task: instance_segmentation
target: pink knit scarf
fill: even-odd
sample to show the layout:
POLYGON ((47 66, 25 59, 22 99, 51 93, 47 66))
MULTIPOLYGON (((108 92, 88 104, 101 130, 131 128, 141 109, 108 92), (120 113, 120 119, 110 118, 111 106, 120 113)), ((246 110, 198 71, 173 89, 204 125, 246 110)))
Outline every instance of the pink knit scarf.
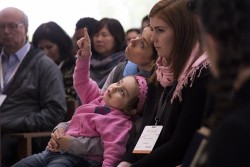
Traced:
MULTIPOLYGON (((207 67, 208 63, 209 65, 208 57, 206 52, 202 54, 204 55, 199 56, 198 54, 199 48, 199 44, 197 43, 195 47, 192 51, 191 55, 188 61, 180 75, 178 79, 178 82, 175 90, 171 99, 171 103, 177 96, 181 102, 182 100, 182 95, 181 91, 187 84, 190 79, 191 82, 190 87, 192 87, 192 84, 196 75, 196 73, 199 68, 199 72, 198 76, 199 76, 202 69, 207 67)), ((157 63, 157 67, 158 67, 156 71, 157 79, 163 87, 172 86, 174 81, 173 76, 173 72, 171 72, 170 68, 171 67, 167 65, 166 59, 159 57, 156 63, 157 63)))

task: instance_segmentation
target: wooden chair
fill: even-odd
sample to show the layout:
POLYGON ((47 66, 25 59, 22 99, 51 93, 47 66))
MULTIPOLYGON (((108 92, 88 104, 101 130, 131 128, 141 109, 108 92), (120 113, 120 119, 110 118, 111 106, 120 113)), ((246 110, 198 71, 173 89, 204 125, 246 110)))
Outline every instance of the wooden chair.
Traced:
MULTIPOLYGON (((16 137, 19 139, 18 144, 18 150, 19 148, 18 154, 18 158, 21 159, 26 157, 32 155, 32 140, 33 138, 42 137, 49 137, 51 134, 51 132, 29 132, 25 133, 11 133, 10 136, 12 137, 16 137)), ((71 99, 73 100, 67 100, 67 111, 66 116, 64 121, 66 122, 66 121, 70 120, 74 113, 76 108, 78 107, 78 101, 71 99)), ((1 156, 0 158, 1 160, 1 156)))
POLYGON ((29 132, 27 133, 11 133, 10 136, 13 137, 17 137, 19 139, 18 144, 18 159, 21 159, 26 157, 32 155, 32 140, 33 138, 42 137, 47 137, 51 135, 51 132, 29 132))
POLYGON ((2 160, 1 162, 2 159, 2 155, 1 150, 2 150, 1 145, 1 125, 0 128, 0 167, 2 163, 1 164, 2 160))

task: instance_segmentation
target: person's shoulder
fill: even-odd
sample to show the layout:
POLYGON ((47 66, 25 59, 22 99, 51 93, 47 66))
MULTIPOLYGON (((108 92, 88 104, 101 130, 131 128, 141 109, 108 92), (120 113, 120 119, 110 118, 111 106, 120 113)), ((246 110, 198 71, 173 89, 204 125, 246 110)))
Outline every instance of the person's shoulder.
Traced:
POLYGON ((50 68, 58 68, 57 66, 52 59, 48 57, 42 49, 38 48, 31 47, 29 52, 27 53, 34 57, 35 62, 38 67, 39 65, 39 68, 45 68, 43 69, 50 68))
POLYGON ((125 70, 124 69, 127 63, 127 61, 122 61, 124 62, 119 62, 119 63, 116 68, 116 72, 119 71, 125 70))
POLYGON ((125 67, 127 63, 127 61, 122 61, 124 62, 120 62, 116 67, 115 71, 114 72, 113 79, 113 83, 117 82, 118 81, 123 78, 123 72, 125 67))

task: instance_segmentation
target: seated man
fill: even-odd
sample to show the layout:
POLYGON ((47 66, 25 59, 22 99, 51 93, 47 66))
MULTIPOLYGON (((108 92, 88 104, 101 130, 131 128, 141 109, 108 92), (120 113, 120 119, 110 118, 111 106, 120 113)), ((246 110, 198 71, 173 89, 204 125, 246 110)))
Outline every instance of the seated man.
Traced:
MULTIPOLYGON (((51 131, 55 125, 56 125, 64 119, 66 112, 66 105, 64 87, 60 70, 54 62, 44 54, 42 50, 33 48, 27 40, 28 24, 28 18, 21 10, 11 7, 0 10, 0 43, 2 43, 2 48, 0 48, 0 115, 2 163, 0 166, 4 167, 8 167, 17 161, 18 150, 17 145, 17 140, 19 139, 9 137, 8 133, 44 131, 51 131)), ((43 141, 40 137, 33 141, 33 151, 40 152, 39 148, 44 150, 44 145, 46 145, 49 140, 43 141)))

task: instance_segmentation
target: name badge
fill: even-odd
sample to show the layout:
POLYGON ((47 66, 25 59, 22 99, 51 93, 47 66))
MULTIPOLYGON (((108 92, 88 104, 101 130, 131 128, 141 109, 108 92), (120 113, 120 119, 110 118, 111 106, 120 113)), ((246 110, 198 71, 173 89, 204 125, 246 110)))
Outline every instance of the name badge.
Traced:
POLYGON ((6 98, 7 96, 8 95, 1 94, 0 95, 0 107, 6 98))
POLYGON ((149 154, 152 150, 158 138, 163 127, 164 126, 157 126, 154 125, 150 126, 146 126, 143 131, 133 151, 133 153, 138 154, 149 154))

